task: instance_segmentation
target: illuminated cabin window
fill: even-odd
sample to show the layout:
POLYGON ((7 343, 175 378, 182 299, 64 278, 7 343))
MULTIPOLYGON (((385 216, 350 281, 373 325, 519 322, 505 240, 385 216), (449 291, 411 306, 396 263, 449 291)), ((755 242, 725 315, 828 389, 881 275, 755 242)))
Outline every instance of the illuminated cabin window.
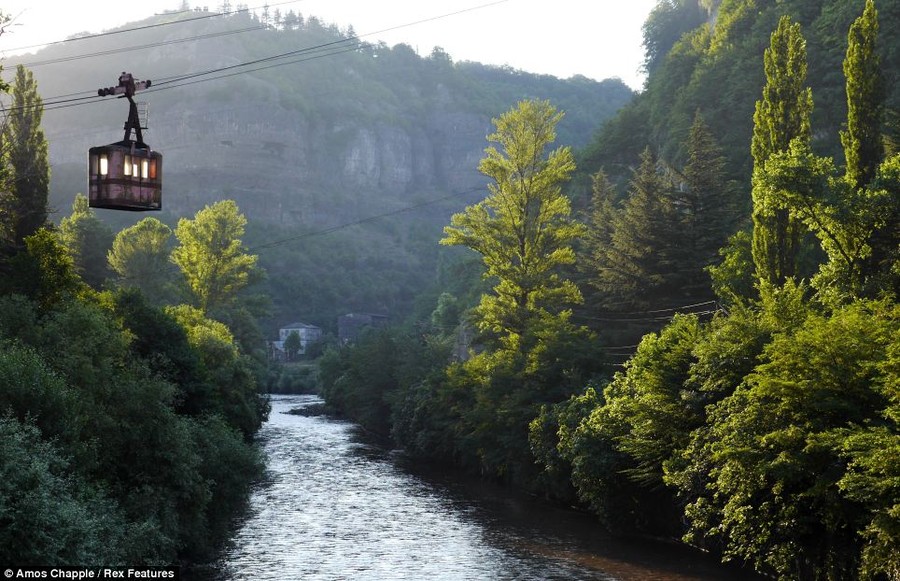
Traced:
POLYGON ((123 172, 124 176, 132 176, 132 160, 130 155, 125 155, 124 158, 123 172))
POLYGON ((141 162, 141 178, 146 180, 149 176, 149 160, 143 159, 141 162))
POLYGON ((101 154, 99 160, 99 174, 104 176, 108 175, 108 158, 107 154, 101 154))
POLYGON ((156 179, 157 175, 157 163, 156 159, 151 159, 149 163, 149 178, 152 179, 156 179))

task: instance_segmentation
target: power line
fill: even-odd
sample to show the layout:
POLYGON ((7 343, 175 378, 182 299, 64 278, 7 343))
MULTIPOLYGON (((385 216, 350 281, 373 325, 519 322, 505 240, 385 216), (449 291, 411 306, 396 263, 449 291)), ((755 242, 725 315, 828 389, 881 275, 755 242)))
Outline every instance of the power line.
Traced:
POLYGON ((234 30, 222 31, 189 37, 175 39, 142 45, 124 47, 102 51, 73 55, 40 61, 23 62, 19 63, 12 61, 10 65, 16 65, 21 64, 29 68, 33 68, 50 64, 56 64, 95 57, 147 49, 182 43, 208 39, 254 31, 265 30, 265 26, 253 26, 234 30))
MULTIPOLYGON (((235 14, 267 7, 274 7, 289 4, 298 3, 303 0, 289 0, 281 2, 256 6, 255 7, 238 9, 225 12, 220 12, 189 18, 166 22, 151 24, 137 27, 115 30, 44 43, 7 49, 6 52, 11 52, 80 41, 127 33, 132 32, 197 21, 200 20, 220 17, 235 14)), ((179 11, 157 14, 154 16, 163 16, 179 14, 192 11, 190 10, 179 11)))
POLYGON ((225 71, 297 55, 307 52, 332 46, 351 43, 361 44, 361 38, 381 34, 446 18, 504 3, 509 0, 496 0, 492 2, 479 5, 391 27, 368 33, 357 35, 311 47, 304 48, 242 63, 168 79, 164 79, 156 84, 157 86, 225 71))
POLYGON ((710 300, 702 302, 660 309, 623 313, 611 312, 601 313, 609 316, 594 316, 583 314, 574 315, 577 319, 582 320, 600 322, 620 323, 661 322, 668 321, 680 314, 687 315, 706 316, 715 314, 723 311, 716 300, 710 300), (704 310, 694 311, 688 309, 706 307, 704 310), (660 313, 671 313, 666 315, 660 313))
POLYGON ((248 248, 248 252, 271 248, 284 244, 311 237, 332 233, 347 228, 355 226, 429 206, 460 196, 484 190, 480 185, 463 191, 455 192, 445 196, 402 208, 334 226, 293 236, 248 248))
MULTIPOLYGON (((365 44, 360 40, 364 37, 430 22, 489 7, 507 2, 510 0, 496 0, 491 2, 375 31, 326 43, 236 64, 174 77, 164 77, 154 84, 154 89, 161 86, 172 88, 194 84, 182 82, 227 71, 308 53, 312 53, 332 47, 354 43, 346 49, 312 57, 319 58, 357 50, 365 44)), ((52 110, 87 104, 78 102, 95 98, 95 91, 91 90, 44 99, 45 110, 52 110), (86 95, 79 97, 75 95, 86 95)), ((204 79, 200 82, 216 80, 232 76, 296 63, 312 59, 301 59, 243 71, 237 73, 204 79)), ((140 30, 145 27, 139 27, 131 30, 140 30)), ((185 20, 175 22, 185 22, 185 20)), ((205 17, 219 16, 215 15, 205 17)))
MULTIPOLYGON (((321 54, 314 55, 281 63, 271 64, 241 71, 237 71, 227 74, 205 79, 199 78, 185 82, 169 84, 159 87, 155 84, 149 89, 143 92, 145 95, 163 91, 192 85, 205 82, 223 79, 235 76, 287 65, 299 63, 317 59, 356 51, 359 47, 354 46, 321 54)), ((93 100, 95 95, 76 98, 63 101, 58 101, 44 107, 44 111, 50 111, 88 104, 100 103, 101 101, 93 100)))

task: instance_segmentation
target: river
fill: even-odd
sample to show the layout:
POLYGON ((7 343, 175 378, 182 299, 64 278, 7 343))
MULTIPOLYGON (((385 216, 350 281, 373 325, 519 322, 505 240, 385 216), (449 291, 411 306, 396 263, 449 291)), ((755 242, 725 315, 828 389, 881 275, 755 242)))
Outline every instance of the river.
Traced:
POLYGON ((285 413, 290 410, 322 402, 316 396, 274 396, 269 420, 259 434, 268 459, 266 478, 255 488, 247 511, 219 561, 207 571, 209 579, 222 580, 490 580, 677 580, 750 579, 754 576, 722 567, 702 554, 668 543, 616 540, 602 533, 590 515, 551 506, 538 500, 458 475, 429 472, 410 465, 402 456, 364 442, 354 424, 321 416, 309 417, 285 413))

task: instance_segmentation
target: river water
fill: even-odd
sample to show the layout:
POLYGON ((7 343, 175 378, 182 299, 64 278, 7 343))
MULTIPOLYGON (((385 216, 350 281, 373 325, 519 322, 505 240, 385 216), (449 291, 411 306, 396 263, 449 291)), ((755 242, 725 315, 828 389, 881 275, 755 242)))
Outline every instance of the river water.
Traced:
POLYGON ((463 477, 420 470, 398 455, 364 442, 354 424, 325 417, 306 417, 285 412, 322 402, 316 396, 277 396, 272 398, 272 412, 260 435, 268 460, 266 477, 253 492, 248 510, 219 562, 206 572, 214 580, 499 580, 673 580, 752 579, 750 575, 720 567, 704 555, 666 543, 615 540, 601 533, 591 516, 554 507, 534 499, 463 477))

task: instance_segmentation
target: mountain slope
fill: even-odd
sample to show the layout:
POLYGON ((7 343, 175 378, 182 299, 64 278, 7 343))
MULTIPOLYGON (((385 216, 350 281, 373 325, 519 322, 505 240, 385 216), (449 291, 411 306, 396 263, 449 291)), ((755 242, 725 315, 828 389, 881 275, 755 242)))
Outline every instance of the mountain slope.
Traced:
MULTIPOLYGON (((51 201, 59 217, 66 214, 76 193, 86 188, 86 155, 89 147, 120 141, 127 110, 125 102, 90 96, 97 88, 112 86, 122 70, 153 82, 136 100, 149 102, 149 127, 144 140, 164 155, 163 220, 170 223, 220 199, 234 199, 249 221, 246 242, 269 273, 263 289, 273 302, 270 326, 300 320, 332 328, 336 315, 355 310, 385 312, 401 318, 440 274, 438 240, 451 214, 484 196, 486 179, 477 172, 492 120, 524 98, 548 99, 567 114, 560 126, 558 145, 582 146, 613 113, 634 96, 620 80, 596 82, 580 77, 564 80, 469 62, 456 63, 439 48, 423 58, 409 47, 363 44, 351 35, 310 16, 285 28, 264 27, 251 12, 221 18, 205 12, 165 14, 127 26, 141 30, 62 43, 21 59, 33 69, 46 104, 44 120, 53 168, 51 201), (88 97, 83 101, 65 102, 76 89, 88 97)), ((139 216, 100 210, 97 214, 117 228, 133 223, 139 216)), ((12 60, 3 63, 7 73, 17 64, 12 60)))

